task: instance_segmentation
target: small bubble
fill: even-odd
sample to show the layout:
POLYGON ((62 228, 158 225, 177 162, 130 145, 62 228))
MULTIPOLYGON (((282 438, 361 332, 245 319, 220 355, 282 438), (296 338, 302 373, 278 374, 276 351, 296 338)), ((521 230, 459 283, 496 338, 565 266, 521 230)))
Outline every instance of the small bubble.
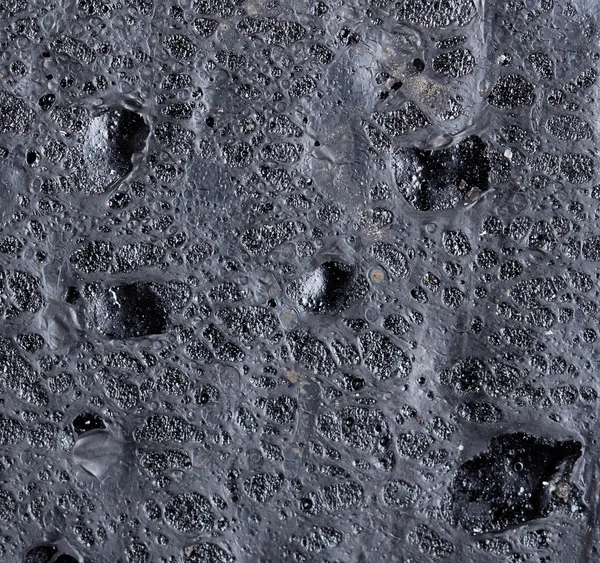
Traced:
POLYGON ((563 499, 567 499, 570 494, 570 484, 564 481, 560 481, 555 485, 554 493, 558 498, 563 499))

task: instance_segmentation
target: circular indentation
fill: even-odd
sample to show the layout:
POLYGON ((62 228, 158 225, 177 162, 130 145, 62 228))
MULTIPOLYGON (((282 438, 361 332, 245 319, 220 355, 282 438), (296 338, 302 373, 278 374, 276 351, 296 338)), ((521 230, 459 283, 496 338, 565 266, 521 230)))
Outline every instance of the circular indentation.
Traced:
POLYGON ((280 316, 280 320, 284 328, 289 329, 293 328, 297 323, 297 317, 295 312, 288 310, 284 310, 280 316))
POLYGON ((379 316, 378 312, 377 310, 373 308, 369 308, 365 313, 365 315, 366 319, 370 322, 372 322, 376 321, 379 316))
POLYGON ((415 58, 412 63, 414 70, 418 73, 419 73, 423 72, 425 68, 425 64, 423 60, 419 58, 415 58))
POLYGON ((308 511, 312 509, 313 505, 313 501, 309 498, 305 498, 300 501, 302 511, 308 511))
POLYGON ((374 284, 378 284, 382 283, 385 279, 385 273, 382 269, 378 268, 373 268, 369 273, 369 277, 370 281, 374 284))
POLYGON ((26 159, 28 164, 33 167, 37 165, 39 157, 38 156, 37 152, 36 152, 32 150, 27 152, 26 159))

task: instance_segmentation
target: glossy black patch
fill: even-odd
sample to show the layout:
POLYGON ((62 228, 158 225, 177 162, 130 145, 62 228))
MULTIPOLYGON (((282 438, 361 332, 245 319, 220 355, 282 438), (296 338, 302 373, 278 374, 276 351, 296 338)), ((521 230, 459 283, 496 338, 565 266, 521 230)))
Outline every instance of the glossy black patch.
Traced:
POLYGON ((152 284, 142 283, 137 283, 112 287, 101 292, 95 297, 93 305, 93 316, 97 330, 110 338, 116 338, 120 339, 164 333, 168 327, 168 315, 162 299, 154 290, 152 284))
POLYGON ((474 192, 487 190, 489 186, 490 163, 486 144, 477 136, 470 136, 451 148, 438 150, 426 150, 410 148, 398 149, 393 158, 396 182, 401 193, 410 205, 421 211, 438 211, 455 207, 462 201, 467 200, 474 192))
POLYGON ((536 437, 523 433, 500 435, 492 439, 487 451, 463 464, 457 471, 452 484, 452 512, 455 520, 463 527, 473 534, 502 531, 512 526, 549 515, 553 487, 557 482, 567 479, 576 461, 582 454, 581 444, 575 440, 559 441, 536 437))
POLYGON ((95 414, 91 413, 82 413, 75 418, 72 423, 74 429, 77 434, 80 435, 92 430, 97 429, 106 429, 105 425, 101 417, 95 414))

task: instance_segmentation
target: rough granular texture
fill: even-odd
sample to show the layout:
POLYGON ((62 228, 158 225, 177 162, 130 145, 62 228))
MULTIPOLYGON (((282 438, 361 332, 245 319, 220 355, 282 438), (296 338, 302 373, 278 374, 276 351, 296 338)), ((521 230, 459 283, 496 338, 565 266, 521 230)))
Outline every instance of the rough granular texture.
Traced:
POLYGON ((598 366, 600 241, 598 155, 600 28, 598 3, 587 0, 274 0, 2 0, 0 12, 0 560, 8 563, 503 562, 594 562, 598 555, 598 366))

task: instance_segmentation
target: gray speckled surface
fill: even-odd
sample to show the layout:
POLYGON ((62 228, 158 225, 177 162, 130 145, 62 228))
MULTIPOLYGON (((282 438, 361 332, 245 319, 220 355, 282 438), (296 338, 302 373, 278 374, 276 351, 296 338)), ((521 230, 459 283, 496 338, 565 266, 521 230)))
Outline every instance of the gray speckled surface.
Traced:
POLYGON ((598 177, 598 5, 589 1, 361 0, 344 1, 142 0, 5 0, 0 6, 0 409, 0 560, 13 563, 431 562, 594 562, 597 556, 598 432, 598 177))

